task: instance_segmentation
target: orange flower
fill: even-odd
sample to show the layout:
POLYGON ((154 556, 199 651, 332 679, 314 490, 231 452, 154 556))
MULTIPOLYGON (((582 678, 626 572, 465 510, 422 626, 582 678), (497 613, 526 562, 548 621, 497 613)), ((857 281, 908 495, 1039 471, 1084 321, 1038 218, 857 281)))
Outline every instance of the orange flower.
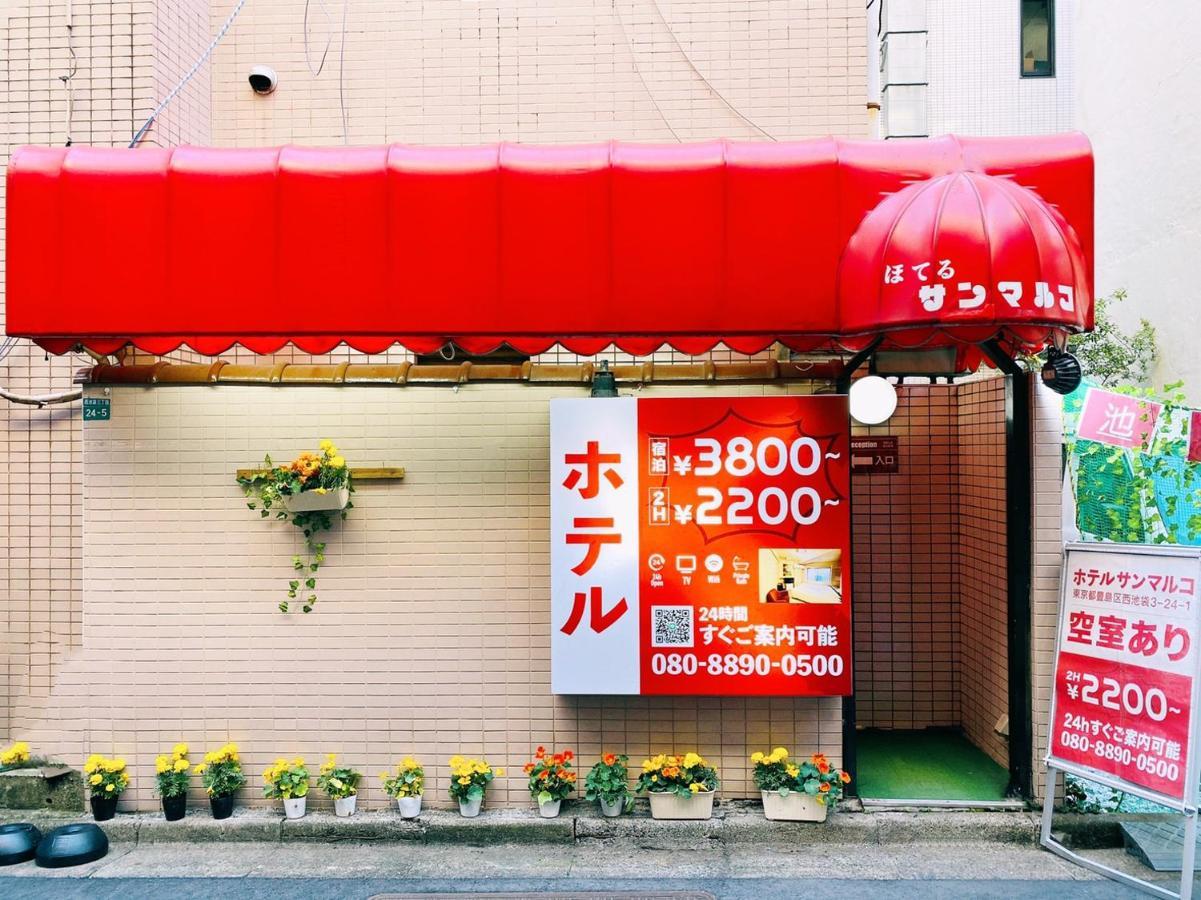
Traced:
POLYGON ((817 764, 818 769, 821 774, 827 774, 830 772, 831 768, 828 762, 827 763, 824 759, 817 764))
POLYGON ((573 750, 568 749, 563 752, 563 759, 566 761, 571 761, 574 757, 573 750))
POLYGON ((534 763, 527 763, 524 767, 524 772, 527 774, 531 773, 534 767, 534 763))
POLYGON ((569 782, 574 782, 577 778, 577 773, 571 771, 567 771, 564 776, 565 780, 569 782))
POLYGON ((562 754, 554 754, 552 758, 552 763, 555 765, 560 765, 564 762, 564 758, 562 754))
POLYGON ((840 770, 839 775, 840 781, 844 784, 848 784, 851 780, 851 776, 847 772, 840 770))
POLYGON ((545 755, 545 748, 542 746, 538 746, 536 750, 535 758, 541 760, 545 755))
POLYGON ((826 763, 827 761, 825 754, 819 753, 814 753, 810 759, 811 763, 816 766, 820 766, 822 763, 826 763))
POLYGON ((606 765, 611 766, 615 764, 616 760, 616 755, 612 753, 604 753, 602 756, 602 762, 606 765))
POLYGON ((824 782, 819 785, 819 790, 824 793, 830 791, 830 785, 824 782))
POLYGON ((549 776, 550 773, 549 770, 543 770, 539 776, 540 780, 546 780, 549 776))

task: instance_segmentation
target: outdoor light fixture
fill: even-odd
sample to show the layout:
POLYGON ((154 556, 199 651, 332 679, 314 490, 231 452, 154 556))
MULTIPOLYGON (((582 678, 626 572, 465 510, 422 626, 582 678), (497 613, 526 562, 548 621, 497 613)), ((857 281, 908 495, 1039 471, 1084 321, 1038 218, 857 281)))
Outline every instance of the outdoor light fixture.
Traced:
POLYGON ((1044 384, 1054 391, 1062 395, 1070 394, 1079 386, 1082 380, 1082 368, 1078 359, 1072 354, 1053 347, 1048 347, 1048 360, 1041 369, 1041 378, 1044 384))
POLYGON ((591 389, 591 397, 617 397, 618 393, 615 376, 609 369, 608 360, 602 360, 600 368, 594 372, 591 389))
POLYGON ((896 410, 898 401, 895 387, 885 378, 873 374, 854 381, 849 390, 849 404, 851 417, 860 424, 869 425, 880 424, 888 420, 896 410))
POLYGON ((268 95, 276 89, 277 83, 277 77, 275 72, 272 68, 265 65, 256 65, 251 68, 248 78, 249 85, 255 93, 261 95, 268 95))

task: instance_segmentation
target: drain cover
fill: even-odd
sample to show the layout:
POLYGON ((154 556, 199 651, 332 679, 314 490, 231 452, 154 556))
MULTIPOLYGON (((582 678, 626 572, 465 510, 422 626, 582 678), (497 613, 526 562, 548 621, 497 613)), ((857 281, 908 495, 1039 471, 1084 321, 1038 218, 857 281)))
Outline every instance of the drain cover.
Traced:
POLYGON ((705 891, 578 891, 580 892, 462 893, 418 894, 406 893, 383 893, 372 896, 369 900, 529 900, 532 896, 544 900, 716 900, 714 895, 705 891))

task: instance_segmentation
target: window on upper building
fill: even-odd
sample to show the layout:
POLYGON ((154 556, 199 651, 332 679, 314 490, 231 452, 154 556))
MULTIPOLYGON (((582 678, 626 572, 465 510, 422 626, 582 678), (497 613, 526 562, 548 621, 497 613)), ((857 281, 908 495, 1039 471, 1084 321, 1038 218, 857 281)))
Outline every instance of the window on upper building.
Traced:
POLYGON ((1021 77, 1050 77, 1054 75, 1054 0, 1020 0, 1021 34, 1020 42, 1021 56, 1021 77))

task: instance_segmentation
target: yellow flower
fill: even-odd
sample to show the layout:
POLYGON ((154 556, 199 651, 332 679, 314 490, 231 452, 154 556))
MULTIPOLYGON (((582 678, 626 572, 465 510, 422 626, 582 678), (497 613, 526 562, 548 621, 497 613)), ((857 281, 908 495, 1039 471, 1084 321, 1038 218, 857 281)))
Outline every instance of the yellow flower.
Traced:
POLYGON ((689 752, 684 756, 683 764, 685 768, 690 768, 704 764, 704 760, 700 755, 693 752, 689 752))
POLYGON ((460 777, 457 782, 461 785, 467 785, 471 783, 471 779, 468 777, 460 777))
POLYGON ((788 776, 792 778, 796 778, 799 773, 799 768, 794 764, 788 764, 785 770, 788 776))
POLYGON ((503 777, 505 773, 504 768, 498 768, 494 770, 494 775, 498 777, 503 777))
POLYGON ((188 756, 188 744, 181 742, 174 746, 172 753, 175 758, 182 758, 188 756))
POLYGON ((324 439, 319 442, 319 448, 328 455, 332 452, 337 451, 331 440, 324 439))
POLYGON ((751 755, 751 759, 752 763, 757 764, 761 763, 765 760, 765 756, 762 752, 756 751, 751 755))
POLYGON ((777 747, 772 752, 768 760, 770 763, 777 763, 788 759, 788 751, 782 747, 777 747))
POLYGON ((198 763, 194 768, 194 773, 200 775, 206 771, 207 767, 207 763, 198 763))
POLYGON ((173 767, 176 773, 182 773, 187 771, 189 767, 189 764, 187 760, 182 758, 176 760, 173 767))
POLYGON ((155 760, 156 772, 157 774, 161 774, 167 771, 170 767, 169 761, 165 755, 158 755, 155 760))
POLYGON ((694 794, 695 794, 702 790, 703 786, 701 783, 694 782, 689 785, 689 790, 694 794))
POLYGON ((328 493, 328 489, 321 487, 317 487, 313 492, 319 495, 323 495, 328 493))
POLYGON ((110 792, 114 791, 114 785, 110 783, 110 784, 105 785, 105 790, 106 792, 110 792))
POLYGON ((89 780, 90 784, 95 785, 100 784, 103 779, 100 774, 97 773, 92 775, 89 780))
POLYGON ((380 772, 378 777, 382 780, 387 780, 390 776, 388 772, 380 772))
POLYGON ((330 460, 330 465, 335 468, 344 468, 346 465, 346 461, 343 456, 337 455, 339 456, 333 456, 330 460))

